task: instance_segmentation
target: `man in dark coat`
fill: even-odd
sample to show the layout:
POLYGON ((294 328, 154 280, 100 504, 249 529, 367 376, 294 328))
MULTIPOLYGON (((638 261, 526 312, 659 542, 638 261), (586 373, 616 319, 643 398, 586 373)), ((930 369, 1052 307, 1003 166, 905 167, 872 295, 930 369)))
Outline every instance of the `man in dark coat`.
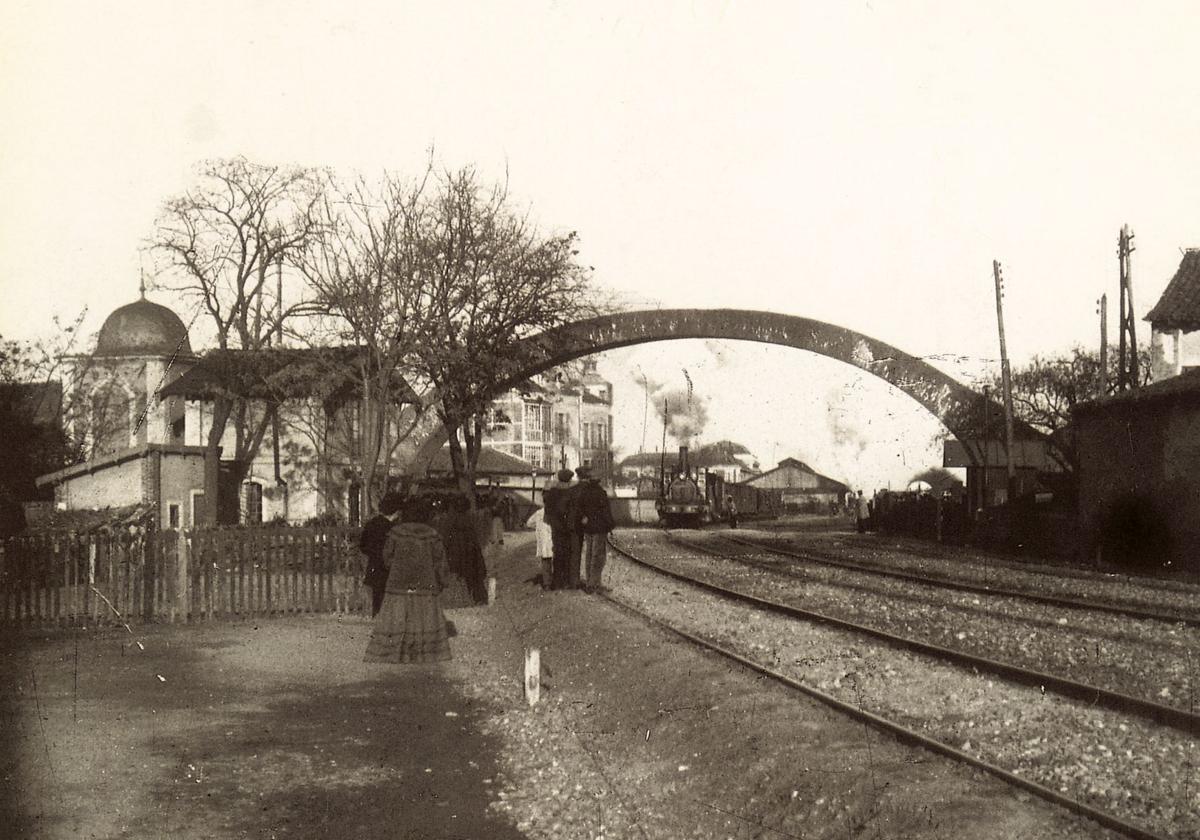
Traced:
MULTIPOLYGON (((474 604, 487 604, 487 589, 486 585, 487 571, 475 519, 470 514, 469 500, 465 496, 457 495, 450 501, 448 514, 441 518, 438 529, 441 533, 447 557, 449 571, 463 580, 470 598, 474 604)), ((467 606, 453 602, 453 594, 444 602, 451 606, 467 606)))
POLYGON ((572 489, 570 484, 573 474, 571 470, 563 468, 558 472, 553 483, 548 484, 543 492, 544 512, 544 520, 551 529, 552 549, 552 570, 550 588, 555 589, 573 588, 578 581, 578 564, 576 564, 575 580, 572 584, 569 568, 571 553, 572 530, 568 518, 568 503, 572 489))
POLYGON ((590 593, 608 591, 602 584, 602 572, 606 561, 607 535, 615 528, 609 497, 597 479, 593 477, 590 468, 585 466, 576 470, 580 482, 571 501, 571 519, 580 549, 586 563, 586 577, 582 588, 590 593))
POLYGON ((372 616, 378 615, 383 601, 389 570, 383 559, 383 549, 390 531, 402 506, 402 498, 398 493, 387 492, 380 501, 378 513, 365 523, 359 540, 359 549, 368 559, 363 583, 370 588, 372 593, 372 616))

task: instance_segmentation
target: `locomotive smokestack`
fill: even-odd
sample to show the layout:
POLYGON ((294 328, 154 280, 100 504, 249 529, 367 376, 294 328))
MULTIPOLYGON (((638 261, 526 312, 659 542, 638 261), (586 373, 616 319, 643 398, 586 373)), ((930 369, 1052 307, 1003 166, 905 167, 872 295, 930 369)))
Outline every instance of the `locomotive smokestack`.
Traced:
POLYGON ((689 447, 685 445, 681 445, 679 449, 679 466, 680 472, 684 475, 690 475, 689 468, 689 463, 688 459, 689 447))

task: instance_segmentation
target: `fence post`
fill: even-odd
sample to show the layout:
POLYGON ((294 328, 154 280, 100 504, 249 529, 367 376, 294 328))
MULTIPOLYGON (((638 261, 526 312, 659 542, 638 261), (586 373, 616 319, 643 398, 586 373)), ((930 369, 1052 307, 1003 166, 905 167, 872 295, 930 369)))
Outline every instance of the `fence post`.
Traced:
POLYGON ((171 612, 171 621, 187 622, 189 618, 190 606, 190 595, 189 586, 190 582, 189 565, 188 536, 186 531, 181 528, 177 531, 175 588, 171 612))

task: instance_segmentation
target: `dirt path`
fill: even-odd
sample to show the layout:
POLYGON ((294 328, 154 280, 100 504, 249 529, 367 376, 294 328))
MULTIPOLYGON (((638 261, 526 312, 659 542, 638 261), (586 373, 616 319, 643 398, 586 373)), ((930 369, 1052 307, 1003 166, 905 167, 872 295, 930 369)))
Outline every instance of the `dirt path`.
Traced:
POLYGON ((529 534, 510 535, 496 568, 501 600, 490 608, 455 611, 454 661, 434 666, 377 666, 360 662, 370 628, 366 619, 321 617, 232 624, 137 628, 138 635, 81 633, 0 646, 0 717, 0 837, 63 838, 376 838, 490 840, 649 840, 686 838, 921 838, 1096 837, 1096 828, 953 763, 907 747, 678 641, 598 597, 576 592, 544 593, 528 582, 537 569, 529 534), (520 671, 525 646, 539 646, 546 669, 543 702, 531 709, 522 700, 520 671))
POLYGON ((370 625, 363 619, 308 618, 192 627, 135 628, 139 635, 66 636, 2 650, 4 728, 0 740, 0 763, 6 794, 1 817, 16 837, 57 838, 155 837, 188 838, 518 838, 522 836, 487 808, 497 745, 478 731, 478 705, 458 694, 439 666, 378 666, 360 662, 370 625))

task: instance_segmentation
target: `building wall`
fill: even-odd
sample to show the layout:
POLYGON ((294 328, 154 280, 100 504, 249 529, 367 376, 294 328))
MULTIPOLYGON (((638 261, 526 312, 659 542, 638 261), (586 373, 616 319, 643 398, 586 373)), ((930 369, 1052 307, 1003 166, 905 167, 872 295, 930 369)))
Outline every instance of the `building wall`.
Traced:
POLYGON ((749 479, 746 483, 765 489, 806 488, 816 488, 819 483, 818 477, 814 474, 791 467, 786 467, 749 479))
POLYGON ((61 482, 55 486, 55 502, 67 509, 84 509, 114 507, 141 503, 143 499, 143 467, 140 458, 133 458, 120 463, 109 466, 92 473, 84 473, 61 482))
POLYGON ((1177 375, 1190 367, 1200 367, 1200 331, 1187 333, 1177 330, 1162 330, 1152 326, 1151 345, 1151 380, 1157 381, 1177 375))
POLYGON ((1115 549, 1105 541, 1112 530, 1137 536, 1140 549, 1147 560, 1161 537, 1161 550, 1176 568, 1200 570, 1194 547, 1200 543, 1200 406, 1160 402, 1152 406, 1134 400, 1079 415, 1079 522, 1082 544, 1089 557, 1116 561, 1115 549))
POLYGON ((554 469, 565 467, 573 469, 584 464, 591 465, 603 482, 609 480, 609 455, 612 441, 611 384, 592 373, 585 382, 571 380, 559 381, 550 377, 541 378, 541 390, 525 393, 512 389, 493 402, 493 417, 505 417, 507 422, 498 422, 485 432, 485 445, 526 461, 539 468, 554 469))
POLYGON ((166 452, 161 455, 159 470, 160 525, 164 528, 170 527, 170 504, 179 504, 180 526, 186 528, 194 528, 192 496, 196 493, 202 493, 204 485, 204 459, 202 454, 177 454, 166 452))

